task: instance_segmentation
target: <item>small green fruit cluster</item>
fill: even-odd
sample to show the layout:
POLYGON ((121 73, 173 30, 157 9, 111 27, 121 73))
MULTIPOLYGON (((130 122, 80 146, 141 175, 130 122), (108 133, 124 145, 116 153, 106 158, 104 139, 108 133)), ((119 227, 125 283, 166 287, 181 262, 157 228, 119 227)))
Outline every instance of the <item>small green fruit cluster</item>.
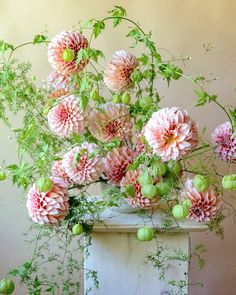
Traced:
POLYGON ((145 226, 141 228, 140 228, 137 233, 137 236, 138 240, 143 241, 151 241, 154 237, 154 232, 152 228, 145 226))
POLYGON ((15 288, 15 286, 13 281, 9 279, 4 279, 0 281, 0 294, 12 294, 15 288))

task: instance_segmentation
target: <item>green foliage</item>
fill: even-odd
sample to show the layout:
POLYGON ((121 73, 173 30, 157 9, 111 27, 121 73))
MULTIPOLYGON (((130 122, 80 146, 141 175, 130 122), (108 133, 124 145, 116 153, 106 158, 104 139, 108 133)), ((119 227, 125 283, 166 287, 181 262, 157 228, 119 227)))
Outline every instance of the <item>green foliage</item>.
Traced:
POLYGON ((34 39, 33 40, 33 44, 35 44, 46 43, 46 42, 48 38, 46 35, 35 35, 34 39))
POLYGON ((110 11, 109 12, 113 18, 113 26, 115 27, 119 25, 122 20, 123 19, 121 18, 126 16, 126 11, 123 7, 119 6, 115 6, 113 7, 115 8, 110 11))

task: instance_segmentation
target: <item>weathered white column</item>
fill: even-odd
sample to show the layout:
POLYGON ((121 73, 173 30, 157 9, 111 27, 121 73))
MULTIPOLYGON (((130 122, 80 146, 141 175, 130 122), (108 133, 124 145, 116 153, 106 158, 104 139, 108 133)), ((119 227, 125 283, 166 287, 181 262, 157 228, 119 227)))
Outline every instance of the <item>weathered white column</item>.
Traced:
MULTIPOLYGON (((186 280, 188 277, 188 270, 189 266, 187 261, 174 261, 167 272, 167 277, 165 281, 160 281, 158 275, 158 270, 153 267, 150 263, 145 263, 148 254, 154 254, 157 244, 156 240, 145 242, 138 241, 136 235, 137 230, 145 224, 159 230, 161 226, 161 216, 157 213, 152 216, 152 220, 141 217, 134 213, 122 214, 108 211, 103 214, 102 218, 103 222, 96 225, 92 235, 92 244, 89 251, 91 255, 85 259, 85 269, 97 271, 99 284, 99 289, 94 288, 92 280, 87 280, 85 274, 85 295, 87 290, 92 289, 89 294, 96 295, 165 295, 171 294, 170 287, 167 282, 169 280, 186 280)), ((197 224, 191 221, 187 221, 180 224, 182 230, 171 234, 163 232, 157 235, 157 241, 168 247, 170 254, 181 248, 187 256, 189 253, 189 231, 201 231, 207 228, 205 224, 197 224)), ((184 294, 188 294, 187 288, 184 294)))

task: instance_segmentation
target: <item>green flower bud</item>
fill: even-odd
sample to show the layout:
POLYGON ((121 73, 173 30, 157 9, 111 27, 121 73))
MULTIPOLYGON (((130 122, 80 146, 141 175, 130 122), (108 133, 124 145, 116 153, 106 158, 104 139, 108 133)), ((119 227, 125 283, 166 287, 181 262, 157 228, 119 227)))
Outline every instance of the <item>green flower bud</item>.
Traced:
POLYGON ((136 70, 132 72, 131 76, 131 80, 134 82, 141 82, 143 78, 143 76, 141 72, 139 71, 141 70, 136 70))
POLYGON ((182 169, 182 167, 181 163, 174 160, 170 160, 167 164, 167 168, 168 172, 172 175, 177 176, 181 173, 182 169))
POLYGON ((15 288, 14 283, 12 280, 8 279, 4 279, 0 281, 0 294, 12 294, 15 288))
POLYGON ((229 175, 225 175, 222 180, 222 184, 224 189, 229 190, 236 190, 236 174, 233 174, 229 175))
POLYGON ((115 103, 121 103, 122 102, 121 97, 120 95, 116 94, 115 93, 112 97, 112 102, 115 103))
POLYGON ((42 177, 41 178, 40 177, 36 183, 36 185, 40 192, 47 192, 51 190, 53 186, 54 185, 52 180, 50 178, 42 177))
POLYGON ((152 103, 153 105, 153 98, 149 96, 145 97, 144 97, 139 100, 139 103, 141 108, 145 108, 151 105, 152 103))
POLYGON ((2 181, 6 179, 6 175, 4 171, 1 170, 0 173, 0 181, 2 181))
POLYGON ((153 179, 152 178, 148 173, 149 172, 143 171, 145 172, 142 172, 140 176, 139 176, 137 180, 138 180, 138 181, 141 185, 142 186, 146 185, 147 184, 151 184, 153 183, 153 179))
POLYGON ((203 192, 207 190, 210 184, 209 178, 205 176, 201 175, 196 175, 193 180, 193 181, 194 186, 198 192, 203 192))
POLYGON ((189 209, 187 207, 180 204, 176 205, 175 205, 172 210, 172 213, 174 217, 178 220, 182 220, 186 218, 187 218, 187 217, 189 214, 189 209))
POLYGON ((74 60, 75 56, 75 54, 73 50, 69 48, 65 48, 62 53, 62 57, 61 55, 63 61, 68 62, 72 62, 74 60))
POLYGON ((131 95, 128 93, 126 92, 122 94, 122 102, 127 105, 130 103, 131 99, 131 95))
POLYGON ((144 184, 146 185, 142 186, 141 190, 141 194, 145 197, 150 198, 155 198, 153 197, 157 196, 157 187, 155 185, 151 184, 144 184))
POLYGON ((72 233, 75 235, 81 235, 83 232, 83 228, 82 224, 76 224, 74 225, 73 225, 72 229, 72 233))
POLYGON ((169 184, 169 183, 163 181, 159 181, 161 182, 157 183, 156 188, 157 188, 157 192, 158 196, 162 196, 160 197, 168 195, 170 193, 171 187, 169 184))
POLYGON ((152 228, 144 226, 145 227, 140 228, 137 233, 137 236, 138 240, 143 241, 151 241, 154 237, 154 232, 152 228))

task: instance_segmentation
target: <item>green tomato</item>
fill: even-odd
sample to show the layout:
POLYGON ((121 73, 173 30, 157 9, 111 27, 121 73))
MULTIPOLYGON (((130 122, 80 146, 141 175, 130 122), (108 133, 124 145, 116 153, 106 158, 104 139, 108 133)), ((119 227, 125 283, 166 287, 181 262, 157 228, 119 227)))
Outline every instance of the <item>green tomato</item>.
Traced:
POLYGON ((4 279, 0 281, 0 294, 12 294, 15 288, 14 283, 12 280, 8 279, 4 279))
POLYGON ((187 218, 187 217, 189 214, 189 209, 187 207, 180 204, 176 205, 175 205, 172 210, 172 213, 174 217, 178 220, 182 220, 186 218, 187 218))
POLYGON ((142 186, 141 190, 141 194, 145 197, 150 198, 155 198, 153 197, 157 196, 158 190, 157 192, 157 187, 155 185, 151 184, 144 184, 146 185, 142 186))
POLYGON ((94 91, 93 89, 90 93, 90 98, 95 101, 99 101, 100 99, 99 92, 98 91, 94 89, 94 91))
POLYGON ((138 240, 143 241, 151 241, 154 237, 154 232, 152 228, 144 226, 145 227, 140 228, 137 233, 137 236, 138 240))
POLYGON ((222 184, 224 189, 229 190, 236 190, 236 174, 233 174, 229 175, 225 175, 222 180, 222 184))
POLYGON ((210 184, 209 178, 205 176, 201 175, 196 175, 193 180, 193 181, 194 186, 198 192, 203 192, 207 190, 210 184))
POLYGON ((137 180, 138 180, 138 181, 141 185, 142 186, 146 185, 147 184, 151 184, 153 183, 153 179, 152 178, 148 173, 149 172, 143 171, 145 172, 142 172, 140 176, 139 176, 137 180))
POLYGON ((122 102, 126 105, 128 105, 130 103, 131 99, 131 95, 128 93, 126 92, 122 94, 122 102))
POLYGON ((157 161, 152 164, 152 169, 154 177, 157 177, 166 175, 167 171, 167 167, 166 163, 157 161))
POLYGON ((160 197, 168 195, 171 189, 171 185, 170 187, 169 183, 163 181, 159 181, 161 182, 157 183, 156 187, 157 189, 157 193, 159 197, 160 195, 160 197))
POLYGON ((139 103, 141 108, 145 108, 151 105, 152 103, 153 105, 153 98, 150 96, 146 96, 148 97, 144 97, 139 100, 139 103))
POLYGON ((190 199, 186 199, 182 202, 182 206, 186 207, 189 211, 190 207, 191 209, 192 203, 190 199))
POLYGON ((75 56, 75 54, 73 50, 69 48, 65 48, 62 53, 62 57, 61 55, 63 61, 68 62, 72 62, 74 60, 75 56))
POLYGON ((42 177, 41 178, 40 177, 36 183, 36 185, 40 192, 47 192, 51 190, 53 186, 54 185, 52 180, 50 178, 42 177))
POLYGON ((2 181, 6 179, 6 175, 4 171, 1 170, 0 173, 0 181, 2 181))
POLYGON ((74 226, 73 224, 72 231, 74 235, 81 235, 83 232, 83 228, 82 224, 75 224, 74 226))
POLYGON ((174 160, 170 160, 167 164, 167 168, 168 172, 172 175, 177 176, 181 173, 182 169, 182 167, 181 163, 174 160))
POLYGON ((121 103, 122 102, 121 97, 120 95, 116 94, 114 94, 112 98, 112 102, 115 103, 121 103))

